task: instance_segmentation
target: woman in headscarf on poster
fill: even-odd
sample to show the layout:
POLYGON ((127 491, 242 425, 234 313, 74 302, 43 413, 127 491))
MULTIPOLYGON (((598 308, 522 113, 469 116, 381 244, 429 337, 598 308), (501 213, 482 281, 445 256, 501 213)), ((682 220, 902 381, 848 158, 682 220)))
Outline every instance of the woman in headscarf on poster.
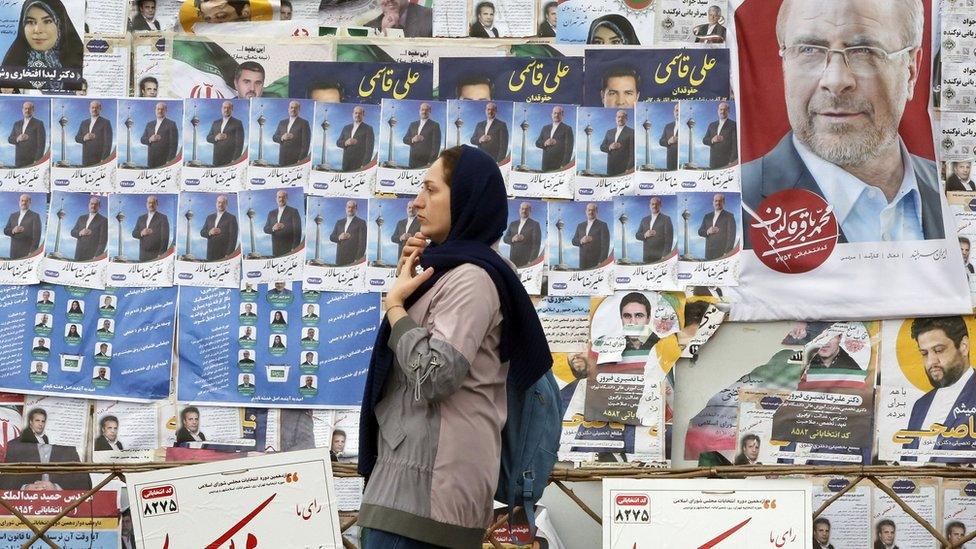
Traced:
POLYGON ((83 43, 61 0, 25 0, 21 10, 17 35, 3 59, 2 68, 7 74, 0 81, 1 86, 28 87, 47 90, 75 89, 80 85, 83 60, 83 43), (57 76, 44 79, 12 78, 16 74, 25 69, 45 69, 58 71, 57 76), (69 78, 62 78, 62 71, 74 74, 69 78))
POLYGON ((617 14, 608 14, 594 20, 591 24, 588 34, 586 43, 597 45, 639 45, 640 43, 632 25, 624 16, 617 14))

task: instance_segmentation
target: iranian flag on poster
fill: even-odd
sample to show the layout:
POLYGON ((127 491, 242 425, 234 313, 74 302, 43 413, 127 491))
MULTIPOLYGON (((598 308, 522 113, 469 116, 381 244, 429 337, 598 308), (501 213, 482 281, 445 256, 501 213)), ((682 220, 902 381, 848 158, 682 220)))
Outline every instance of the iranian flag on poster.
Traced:
POLYGON ((22 429, 22 414, 21 410, 24 403, 24 396, 16 394, 0 393, 0 463, 4 460, 8 443, 16 439, 20 436, 22 429))

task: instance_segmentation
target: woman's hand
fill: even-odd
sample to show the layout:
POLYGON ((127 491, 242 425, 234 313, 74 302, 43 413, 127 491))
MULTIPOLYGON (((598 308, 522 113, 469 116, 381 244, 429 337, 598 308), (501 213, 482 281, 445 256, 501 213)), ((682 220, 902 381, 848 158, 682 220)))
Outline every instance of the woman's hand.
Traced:
POLYGON ((403 251, 400 258, 398 258, 398 268, 417 250, 421 256, 428 244, 427 237, 420 232, 418 232, 413 235, 405 235, 403 251))
POLYGON ((385 302, 388 313, 394 307, 402 307, 405 301, 419 286, 425 282, 432 276, 434 272, 433 268, 428 268, 419 274, 415 274, 415 268, 419 262, 420 250, 414 250, 412 254, 400 263, 397 279, 387 294, 385 302))

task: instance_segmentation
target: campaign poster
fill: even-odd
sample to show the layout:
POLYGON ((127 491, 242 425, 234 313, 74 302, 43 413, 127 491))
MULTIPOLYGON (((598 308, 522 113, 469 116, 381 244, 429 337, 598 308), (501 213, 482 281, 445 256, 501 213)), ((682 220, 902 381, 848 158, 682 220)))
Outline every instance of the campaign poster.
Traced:
MULTIPOLYGON (((873 494, 872 519, 874 545, 880 546, 886 545, 903 549, 931 549, 936 543, 928 530, 896 504, 893 499, 880 489, 874 489, 873 494)), ((888 477, 879 479, 887 486, 906 504, 928 523, 937 527, 940 479, 915 477, 905 478, 888 477)))
POLYGON ((661 45, 702 44, 725 45, 727 29, 726 22, 727 2, 717 2, 713 0, 662 0, 656 3, 656 15, 655 42, 661 45))
POLYGON ((39 270, 44 254, 43 238, 46 233, 47 211, 47 192, 0 192, 0 221, 3 215, 7 217, 0 240, 0 284, 34 284, 39 282, 39 270))
POLYGON ((327 291, 366 292, 366 256, 368 228, 368 200, 364 198, 332 198, 309 196, 307 200, 306 231, 309 241, 305 250, 304 289, 327 291))
POLYGON ((635 134, 633 125, 634 109, 594 107, 579 107, 577 114, 576 141, 578 144, 576 154, 575 200, 611 200, 617 196, 628 194, 632 187, 635 164, 635 134))
POLYGON ((289 97, 310 99, 319 102, 380 104, 382 99, 433 99, 433 66, 422 62, 402 62, 292 61, 289 67, 289 97))
POLYGON ((157 416, 158 407, 157 403, 137 403, 106 400, 94 401, 94 412, 91 432, 92 462, 120 463, 153 461, 155 452, 159 446, 159 428, 157 416))
POLYGON ((507 180, 508 195, 520 197, 551 198, 573 198, 576 167, 576 149, 579 145, 576 139, 577 105, 526 103, 521 103, 515 106, 513 126, 518 126, 513 147, 513 166, 507 180))
POLYGON ((250 0, 245 3, 238 3, 231 0, 213 0, 208 2, 183 2, 178 12, 177 28, 185 33, 191 34, 198 31, 197 25, 202 24, 210 26, 215 24, 230 23, 240 21, 270 21, 278 18, 281 4, 280 0, 250 0))
POLYGON ((946 191, 975 191, 976 187, 968 185, 973 175, 969 172, 959 173, 959 168, 967 168, 971 170, 972 161, 976 158, 976 113, 965 113, 944 112, 940 114, 941 140, 940 158, 943 163, 953 163, 949 168, 944 170, 946 177, 946 191), (949 181, 954 175, 956 180, 949 181), (960 166, 964 161, 967 166, 960 166))
MULTIPOLYGON (((448 34, 438 33, 435 24, 435 36, 455 36, 457 30, 461 30, 460 36, 465 36, 482 39, 515 38, 534 36, 536 30, 534 25, 535 7, 532 2, 517 0, 470 1, 462 0, 461 5, 470 5, 474 8, 470 10, 468 20, 469 24, 457 29, 452 25, 451 31, 456 31, 448 34)), ((442 8, 438 3, 435 13, 442 8)))
POLYGON ((447 105, 447 120, 449 125, 447 142, 448 147, 459 146, 463 144, 479 148, 495 160, 503 177, 507 179, 512 166, 512 138, 515 130, 513 120, 514 104, 509 101, 474 101, 448 100, 447 105))
POLYGON ((0 386, 5 390, 22 393, 136 401, 159 400, 168 395, 174 329, 176 294, 175 289, 120 288, 98 291, 83 288, 43 284, 28 286, 6 287, 0 300, 0 310, 7 321, 1 341, 3 351, 0 363, 0 386))
POLYGON ((312 143, 312 163, 307 188, 307 193, 319 196, 367 198, 372 195, 378 163, 378 148, 380 127, 382 123, 379 104, 351 103, 340 104, 316 101, 312 143))
MULTIPOLYGON (((44 535, 63 549, 115 549, 119 547, 120 512, 117 492, 113 490, 102 490, 92 495, 90 500, 76 507, 65 518, 58 520, 44 535)), ((45 528, 68 507, 72 505, 87 490, 49 490, 40 492, 15 490, 5 494, 5 500, 35 526, 45 528)), ((7 510, 3 508, 0 512, 0 548, 7 549, 21 548, 34 534, 22 521, 7 510)), ((45 542, 39 541, 31 546, 41 546, 45 542)))
POLYGON ((133 33, 131 37, 132 49, 131 77, 133 88, 129 95, 140 97, 150 96, 154 92, 158 95, 169 95, 164 91, 170 89, 169 59, 172 52, 172 37, 157 31, 141 33, 133 33))
POLYGON ((115 189, 116 153, 115 146, 117 99, 56 97, 51 100, 52 125, 57 122, 58 130, 51 130, 51 147, 53 163, 51 170, 52 190, 94 192, 106 192, 115 189))
MULTIPOLYGON (((175 285, 182 285, 239 288, 241 277, 241 251, 240 237, 241 231, 238 207, 238 197, 236 193, 204 192, 184 192, 179 195, 178 216, 174 219, 177 229, 175 271, 175 285)), ((253 227, 253 220, 248 217, 248 223, 253 227)))
POLYGON ((734 167, 738 164, 738 148, 735 105, 732 101, 718 100, 720 101, 683 101, 680 110, 680 124, 683 134, 678 149, 679 153, 678 162, 683 170, 722 170, 734 167))
POLYGON ((635 133, 635 167, 633 193, 642 196, 660 194, 672 194, 677 191, 679 182, 677 175, 679 146, 685 129, 681 127, 680 111, 680 102, 676 101, 636 102, 634 123, 635 133))
POLYGON ((342 547, 329 453, 322 448, 194 465, 173 469, 127 475, 127 490, 133 513, 134 537, 141 546, 204 546, 236 541, 242 546, 287 538, 290 543, 331 548, 342 547))
POLYGON ((601 48, 585 50, 584 98, 581 104, 585 106, 632 107, 638 102, 655 101, 671 101, 695 99, 731 99, 729 50, 711 48, 663 49, 601 48))
POLYGON ((81 89, 84 51, 82 40, 85 32, 85 3, 76 1, 46 0, 18 0, 4 4, 0 13, 0 51, 4 52, 0 67, 0 86, 58 92, 81 89), (42 31, 36 29, 42 22, 46 22, 42 31))
POLYGON ((369 291, 378 292, 388 291, 396 279, 396 267, 408 238, 420 232, 421 223, 417 215, 417 210, 413 204, 413 196, 402 198, 379 198, 370 201, 368 224, 368 242, 372 244, 367 246, 367 283, 369 291))
POLYGON ((170 65, 169 96, 181 98, 202 98, 247 99, 267 97, 289 98, 289 62, 313 59, 333 59, 331 42, 317 38, 305 38, 299 41, 293 38, 255 37, 243 34, 239 36, 221 36, 212 39, 200 36, 177 35, 172 38, 170 65))
POLYGON ((680 223, 678 215, 678 200, 674 194, 660 194, 649 196, 630 196, 616 198, 613 203, 614 241, 619 243, 619 251, 616 255, 616 264, 614 270, 614 287, 619 290, 678 290, 678 261, 676 224, 680 223))
POLYGON ((182 1, 178 0, 135 0, 129 11, 128 29, 134 34, 149 32, 154 32, 174 27, 182 1))
POLYGON ((551 204, 549 210, 549 226, 557 229, 549 232, 548 246, 549 250, 548 295, 558 296, 589 295, 609 295, 612 291, 612 283, 614 264, 614 248, 611 231, 607 222, 600 218, 601 209, 605 219, 613 213, 613 202, 565 202, 551 204))
POLYGON ((476 58, 461 56, 440 58, 438 67, 439 77, 439 99, 498 100, 518 102, 580 104, 583 90, 583 59, 579 57, 548 57, 526 58, 522 57, 476 58))
POLYGON ((45 192, 49 189, 50 163, 51 158, 49 136, 52 131, 51 122, 51 103, 49 99, 40 97, 27 99, 10 96, 0 96, 0 118, 3 122, 0 131, 5 131, 9 127, 6 141, 0 149, 0 191, 45 192))
POLYGON ((678 224, 677 233, 679 251, 678 280, 686 285, 719 286, 735 285, 739 274, 742 245, 742 211, 740 207, 741 200, 737 187, 737 172, 733 170, 712 172, 681 172, 681 188, 676 194, 679 212, 682 222, 678 224))
POLYGON ((568 297, 545 296, 538 299, 536 309, 551 351, 556 354, 561 353, 581 353, 587 351, 587 342, 589 337, 590 297, 568 297))
POLYGON ((879 415, 877 422, 879 458, 884 461, 895 461, 907 465, 934 463, 976 463, 976 435, 971 431, 976 405, 976 380, 974 376, 970 334, 976 327, 973 317, 950 316, 937 318, 920 318, 884 321, 882 335, 884 347, 882 352, 879 415), (947 357, 933 364, 933 355, 947 357))
POLYGON ((913 2, 888 11, 867 37, 884 46, 884 52, 902 52, 888 56, 879 50, 865 51, 864 59, 849 59, 843 74, 882 81, 903 91, 895 97, 883 97, 863 87, 846 95, 824 83, 824 66, 829 63, 823 49, 847 43, 864 15, 851 2, 826 10, 812 4, 733 0, 733 72, 738 75, 736 93, 739 122, 744 235, 739 286, 728 291, 733 320, 885 318, 923 314, 961 314, 972 310, 968 286, 951 228, 951 213, 940 191, 928 106, 930 67, 931 2, 913 2), (827 32, 831 16, 853 21, 849 31, 827 32), (925 22, 894 38, 891 30, 917 19, 925 22), (778 17, 784 32, 782 51, 775 32, 778 17), (831 300, 808 299, 831 287, 831 300), (803 36, 819 46, 812 51, 797 42, 803 36), (885 167, 868 175, 858 168, 867 165, 885 167), (883 120, 866 113, 888 111, 883 120), (847 196, 861 197, 855 204, 847 196))
MULTIPOLYGON (((863 481, 839 498, 833 501, 817 518, 813 519, 813 538, 815 543, 819 543, 821 547, 868 547, 872 546, 871 511, 873 486, 868 482, 863 481)), ((817 510, 832 497, 845 488, 856 479, 841 477, 823 477, 812 480, 812 507, 817 510)))
POLYGON ((174 277, 178 194, 117 194, 113 196, 113 218, 109 222, 109 261, 107 267, 107 280, 110 285, 118 287, 163 287, 172 285, 174 277))
POLYGON ((766 540, 773 538, 768 546, 792 548, 810 547, 812 532, 811 488, 808 481, 796 479, 785 480, 745 479, 736 480, 712 479, 606 479, 603 483, 603 547, 627 547, 654 539, 687 540, 681 547, 711 547, 726 545, 766 544, 766 540))
POLYGON ((967 277, 971 294, 976 304, 976 270, 970 257, 973 245, 976 241, 976 203, 972 199, 974 194, 967 192, 950 192, 947 197, 949 204, 954 216, 957 230, 957 239, 963 261, 962 268, 967 277))
POLYGON ((300 283, 261 285, 251 291, 185 287, 180 291, 180 369, 178 395, 179 401, 202 404, 249 405, 265 408, 330 408, 359 406, 379 318, 379 293, 361 294, 303 291, 300 283))
MULTIPOLYGON (((942 530, 947 540, 951 543, 958 543, 976 528, 976 487, 970 479, 951 479, 947 478, 942 480, 941 489, 942 530)), ((976 544, 968 543, 960 546, 965 549, 970 549, 976 544)))
MULTIPOLYGON (((105 2, 91 5, 86 4, 85 21, 87 33, 100 34, 109 37, 121 37, 125 35, 129 21, 127 17, 130 5, 136 3, 129 0, 109 0, 105 2)), ((153 10, 155 10, 155 1, 153 1, 153 10)), ((145 0, 139 3, 144 4, 145 0)))
POLYGON ((132 65, 131 61, 132 55, 131 44, 128 37, 107 38, 102 36, 94 36, 88 35, 85 42, 84 69, 85 77, 82 82, 82 94, 98 97, 124 97, 129 94, 132 65))
POLYGON ((245 188, 254 189, 277 187, 304 187, 308 178, 311 162, 311 151, 312 129, 309 120, 314 118, 314 102, 310 100, 263 98, 251 100, 250 115, 249 164, 245 188))
POLYGON ((41 280, 54 283, 101 289, 105 287, 105 278, 108 261, 107 251, 109 218, 111 214, 110 203, 112 197, 103 194, 76 192, 69 192, 53 190, 50 199, 45 246, 45 255, 41 263, 41 280))
POLYGON ((508 223, 498 248, 502 255, 509 258, 515 266, 528 293, 535 296, 541 293, 545 265, 546 245, 549 231, 548 218, 548 203, 543 200, 508 200, 508 223))
POLYGON ((655 24, 654 2, 643 0, 564 0, 558 4, 558 18, 556 30, 556 41, 563 43, 576 43, 593 45, 622 46, 653 45, 655 24))
POLYGON ((317 12, 317 16, 321 25, 342 26, 358 26, 363 25, 378 16, 382 16, 379 6, 368 0, 364 2, 329 2, 316 5, 312 2, 317 12))
POLYGON ((304 217, 305 213, 303 188, 293 187, 289 188, 270 188, 245 191, 238 193, 238 219, 247 218, 247 225, 240 235, 242 247, 242 279, 254 283, 301 280, 305 251, 304 217))
POLYGON ((375 192, 379 193, 418 194, 426 171, 438 158, 441 151, 448 147, 447 107, 444 101, 401 100, 384 99, 382 103, 379 151, 379 165, 377 170, 375 192))
POLYGON ((249 101, 244 99, 194 98, 184 100, 182 127, 183 131, 183 160, 181 190, 205 192, 234 192, 242 189, 247 165, 248 153, 249 101))

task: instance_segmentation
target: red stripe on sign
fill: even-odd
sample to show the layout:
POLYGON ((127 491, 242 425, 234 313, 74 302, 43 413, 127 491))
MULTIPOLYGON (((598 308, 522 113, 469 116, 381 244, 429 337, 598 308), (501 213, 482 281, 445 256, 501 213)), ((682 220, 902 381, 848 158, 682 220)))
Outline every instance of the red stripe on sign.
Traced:
POLYGON ((751 521, 751 517, 742 522, 709 541, 699 547, 698 549, 710 549, 717 546, 721 542, 743 527, 749 522, 751 521))

